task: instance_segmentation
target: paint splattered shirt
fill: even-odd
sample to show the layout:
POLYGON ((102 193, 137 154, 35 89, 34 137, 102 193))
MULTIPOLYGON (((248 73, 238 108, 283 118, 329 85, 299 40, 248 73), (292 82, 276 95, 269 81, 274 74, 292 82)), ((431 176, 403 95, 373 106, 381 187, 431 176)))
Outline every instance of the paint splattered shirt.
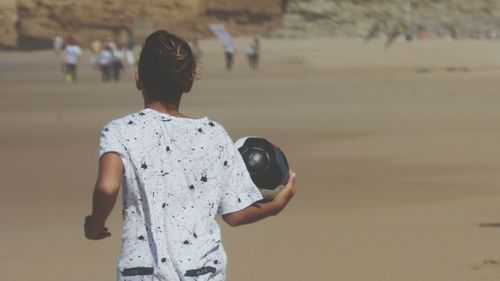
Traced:
POLYGON ((226 264, 226 255, 221 243, 220 229, 215 220, 215 216, 242 210, 263 197, 251 180, 241 157, 230 138, 222 126, 206 118, 192 119, 175 117, 150 109, 144 110, 113 121, 103 128, 100 141, 100 155, 110 151, 121 155, 125 170, 122 181, 124 227, 122 237, 122 248, 117 267, 118 281, 155 280, 166 280, 170 281, 185 280, 225 280, 226 264))

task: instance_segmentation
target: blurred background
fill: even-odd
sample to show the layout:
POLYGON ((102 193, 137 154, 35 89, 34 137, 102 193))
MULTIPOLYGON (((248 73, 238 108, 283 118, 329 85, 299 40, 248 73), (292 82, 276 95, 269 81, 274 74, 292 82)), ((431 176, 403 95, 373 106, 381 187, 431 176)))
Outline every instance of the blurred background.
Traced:
POLYGON ((384 20, 388 30, 402 23, 407 25, 413 36, 432 38, 485 38, 496 39, 499 25, 500 4, 494 0, 477 0, 473 1, 455 0, 342 0, 257 0, 253 1, 203 0, 178 1, 174 0, 135 1, 123 0, 109 1, 3 0, 0 4, 0 45, 5 48, 24 49, 34 49, 51 48, 53 38, 58 34, 64 36, 71 35, 82 44, 87 45, 93 40, 110 36, 118 36, 124 32, 133 34, 134 38, 139 42, 155 28, 160 27, 171 29, 184 36, 205 38, 211 36, 209 23, 223 23, 231 34, 253 36, 257 34, 277 38, 297 38, 325 36, 364 36, 374 23, 384 20))
POLYGON ((180 111, 192 117, 208 116, 224 125, 234 139, 249 135, 263 136, 280 145, 298 176, 297 195, 287 209, 277 217, 239 228, 223 227, 223 242, 229 257, 228 280, 272 280, 433 281, 483 281, 500 279, 500 151, 496 147, 500 142, 500 32, 500 0, 279 0, 159 0, 145 1, 1 0, 0 5, 0 245, 0 281, 53 280, 113 280, 120 247, 121 208, 118 204, 108 222, 113 237, 97 242, 83 239, 83 218, 90 212, 91 194, 96 178, 99 131, 107 122, 143 108, 142 99, 132 80, 143 39, 156 29, 166 29, 187 39, 196 53, 200 74, 191 92, 184 96, 180 111))

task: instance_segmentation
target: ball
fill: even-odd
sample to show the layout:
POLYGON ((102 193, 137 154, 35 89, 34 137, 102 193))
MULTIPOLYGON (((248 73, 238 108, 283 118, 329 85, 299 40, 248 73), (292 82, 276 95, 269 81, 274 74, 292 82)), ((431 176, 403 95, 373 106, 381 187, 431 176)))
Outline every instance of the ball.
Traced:
POLYGON ((235 141, 235 145, 240 153, 252 180, 259 189, 263 196, 264 200, 272 200, 284 187, 288 180, 289 172, 289 168, 287 160, 284 154, 279 147, 264 138, 252 136, 246 136, 235 141))

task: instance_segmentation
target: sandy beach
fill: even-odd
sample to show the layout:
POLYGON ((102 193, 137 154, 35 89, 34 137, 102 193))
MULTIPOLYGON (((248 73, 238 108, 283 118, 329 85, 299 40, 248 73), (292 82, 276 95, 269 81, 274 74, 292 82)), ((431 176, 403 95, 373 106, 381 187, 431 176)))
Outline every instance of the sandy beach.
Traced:
MULTIPOLYGON (((200 41, 203 52, 200 79, 184 99, 181 111, 193 117, 207 116, 223 124, 234 139, 247 135, 265 136, 280 145, 298 176, 297 195, 287 209, 278 216, 256 224, 235 228, 223 226, 223 242, 229 258, 228 280, 249 281, 280 280, 407 281, 487 281, 500 279, 500 117, 500 43, 492 41, 445 41, 399 42, 387 50, 379 40, 365 45, 358 39, 262 40, 261 69, 252 72, 246 63, 245 50, 251 38, 240 38, 233 72, 224 71, 222 46, 215 40, 200 41)), ((109 121, 142 108, 142 100, 132 81, 134 68, 128 67, 121 82, 102 84, 99 72, 90 67, 87 54, 81 59, 78 82, 72 85, 64 83, 57 57, 50 51, 0 52, 0 176, 3 180, 0 191, 0 267, 3 281, 60 280, 113 280, 120 245, 121 213, 119 204, 108 221, 113 237, 99 242, 84 240, 82 218, 90 212, 91 194, 96 175, 99 130, 109 121)))

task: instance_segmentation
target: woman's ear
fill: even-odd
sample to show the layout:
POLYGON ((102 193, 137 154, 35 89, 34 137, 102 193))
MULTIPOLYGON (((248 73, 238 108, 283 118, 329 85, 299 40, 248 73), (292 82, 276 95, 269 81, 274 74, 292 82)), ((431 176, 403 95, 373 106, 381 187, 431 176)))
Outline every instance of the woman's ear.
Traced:
POLYGON ((135 78, 136 87, 138 90, 142 90, 143 86, 139 76, 138 72, 135 72, 134 78, 135 78))

